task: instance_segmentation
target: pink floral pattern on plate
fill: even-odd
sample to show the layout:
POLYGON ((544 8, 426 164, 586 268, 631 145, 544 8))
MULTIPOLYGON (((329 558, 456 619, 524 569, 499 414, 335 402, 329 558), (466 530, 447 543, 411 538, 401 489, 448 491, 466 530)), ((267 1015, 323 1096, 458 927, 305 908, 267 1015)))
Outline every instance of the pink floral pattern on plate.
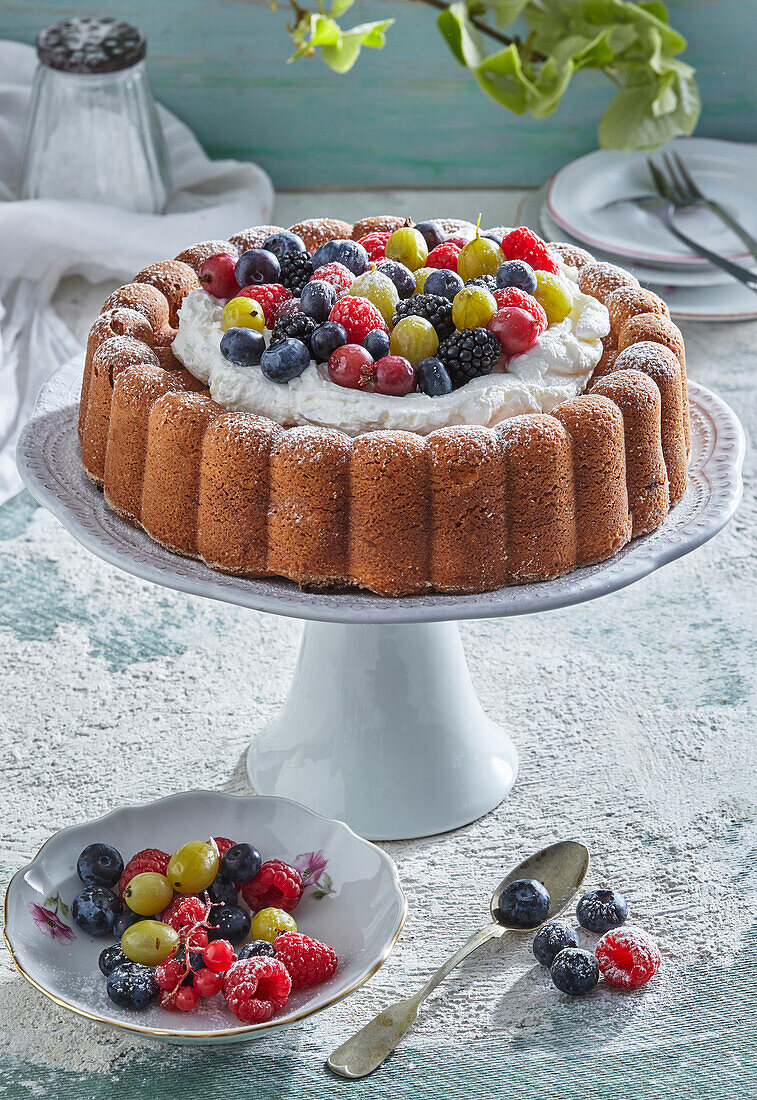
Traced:
POLYGON ((70 914, 68 908, 57 893, 52 897, 45 899, 44 906, 32 902, 28 904, 29 912, 36 926, 43 935, 48 936, 54 940, 69 942, 75 938, 75 934, 70 926, 61 920, 58 913, 66 917, 70 914))
POLYGON ((313 890, 311 896, 314 900, 320 900, 336 892, 331 878, 326 869, 329 861, 322 849, 297 855, 292 865, 301 873, 304 888, 313 890))

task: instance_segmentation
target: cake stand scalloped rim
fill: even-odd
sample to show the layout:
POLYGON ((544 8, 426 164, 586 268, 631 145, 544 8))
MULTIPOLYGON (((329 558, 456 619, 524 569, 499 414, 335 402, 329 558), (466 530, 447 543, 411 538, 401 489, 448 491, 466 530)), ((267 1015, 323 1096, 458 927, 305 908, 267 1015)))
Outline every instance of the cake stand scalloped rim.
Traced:
POLYGON ((354 623, 437 622, 527 614, 577 604, 621 589, 700 546, 719 532, 734 515, 742 494, 741 468, 745 446, 743 429, 734 412, 718 396, 697 383, 689 381, 692 425, 692 451, 689 489, 660 529, 632 542, 607 561, 588 566, 552 580, 465 596, 435 594, 389 599, 367 592, 306 592, 284 579, 252 580, 213 571, 202 562, 178 556, 154 543, 146 534, 108 510, 101 492, 86 478, 81 462, 76 423, 82 359, 79 355, 60 368, 42 388, 34 413, 20 434, 17 449, 17 465, 25 486, 86 548, 104 560, 140 578, 181 591, 284 616, 327 622, 354 623))

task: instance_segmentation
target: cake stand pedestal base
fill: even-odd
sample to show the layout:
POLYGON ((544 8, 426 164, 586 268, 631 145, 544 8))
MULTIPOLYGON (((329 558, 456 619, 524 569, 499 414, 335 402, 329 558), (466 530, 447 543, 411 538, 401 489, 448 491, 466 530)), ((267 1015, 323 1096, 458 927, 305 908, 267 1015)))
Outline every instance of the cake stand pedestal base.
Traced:
POLYGON ((469 823, 498 805, 515 782, 518 755, 507 733, 484 714, 471 682, 457 626, 453 623, 389 625, 353 625, 307 622, 293 682, 281 710, 253 741, 248 756, 248 774, 257 792, 293 798, 330 817, 342 818, 367 839, 389 840, 437 834, 469 823))

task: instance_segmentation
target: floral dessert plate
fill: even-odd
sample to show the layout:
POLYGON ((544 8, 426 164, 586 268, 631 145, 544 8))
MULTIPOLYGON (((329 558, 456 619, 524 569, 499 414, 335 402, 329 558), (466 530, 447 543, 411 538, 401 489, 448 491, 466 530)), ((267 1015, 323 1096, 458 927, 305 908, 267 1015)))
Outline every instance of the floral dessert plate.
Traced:
POLYGON ((237 797, 211 791, 193 791, 170 796, 145 805, 123 807, 98 820, 60 830, 45 843, 32 861, 13 876, 6 893, 4 936, 12 958, 23 977, 55 1003, 98 1023, 166 1041, 180 1043, 221 1043, 250 1040, 297 1022, 343 999, 373 975, 389 955, 402 929, 408 908, 395 865, 386 853, 357 835, 344 823, 326 818, 289 799, 263 796, 237 797), (221 996, 201 1000, 198 1008, 190 1013, 168 1012, 156 1004, 139 1013, 119 1008, 107 997, 105 980, 97 965, 101 949, 117 941, 111 936, 93 938, 78 928, 71 916, 71 901, 82 888, 76 872, 77 857, 87 845, 100 841, 114 845, 126 859, 147 846, 171 851, 187 841, 222 835, 255 844, 265 859, 281 859, 299 868, 307 888, 294 914, 301 932, 331 944, 340 960, 335 974, 325 983, 292 993, 284 1009, 262 1024, 244 1025, 228 1010, 221 996))

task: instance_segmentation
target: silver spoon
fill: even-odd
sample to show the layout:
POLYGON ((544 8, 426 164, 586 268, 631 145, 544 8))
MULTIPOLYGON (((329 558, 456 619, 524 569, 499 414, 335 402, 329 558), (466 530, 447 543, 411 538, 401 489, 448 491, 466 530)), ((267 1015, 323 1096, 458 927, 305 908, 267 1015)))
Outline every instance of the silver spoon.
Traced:
POLYGON ((362 1078, 376 1069, 390 1054, 415 1021, 420 1005, 448 974, 465 958, 489 940, 519 933, 533 935, 535 928, 525 929, 500 922, 495 914, 500 893, 510 881, 525 878, 532 878, 542 882, 549 892, 551 901, 547 919, 552 919, 565 909, 584 880, 589 864, 589 852, 584 844, 574 841, 562 841, 541 850, 526 859, 508 873, 493 893, 490 904, 492 923, 476 933, 429 978, 425 985, 413 996, 398 1002, 384 1010, 331 1054, 327 1061, 328 1068, 340 1076, 353 1079, 362 1078))

